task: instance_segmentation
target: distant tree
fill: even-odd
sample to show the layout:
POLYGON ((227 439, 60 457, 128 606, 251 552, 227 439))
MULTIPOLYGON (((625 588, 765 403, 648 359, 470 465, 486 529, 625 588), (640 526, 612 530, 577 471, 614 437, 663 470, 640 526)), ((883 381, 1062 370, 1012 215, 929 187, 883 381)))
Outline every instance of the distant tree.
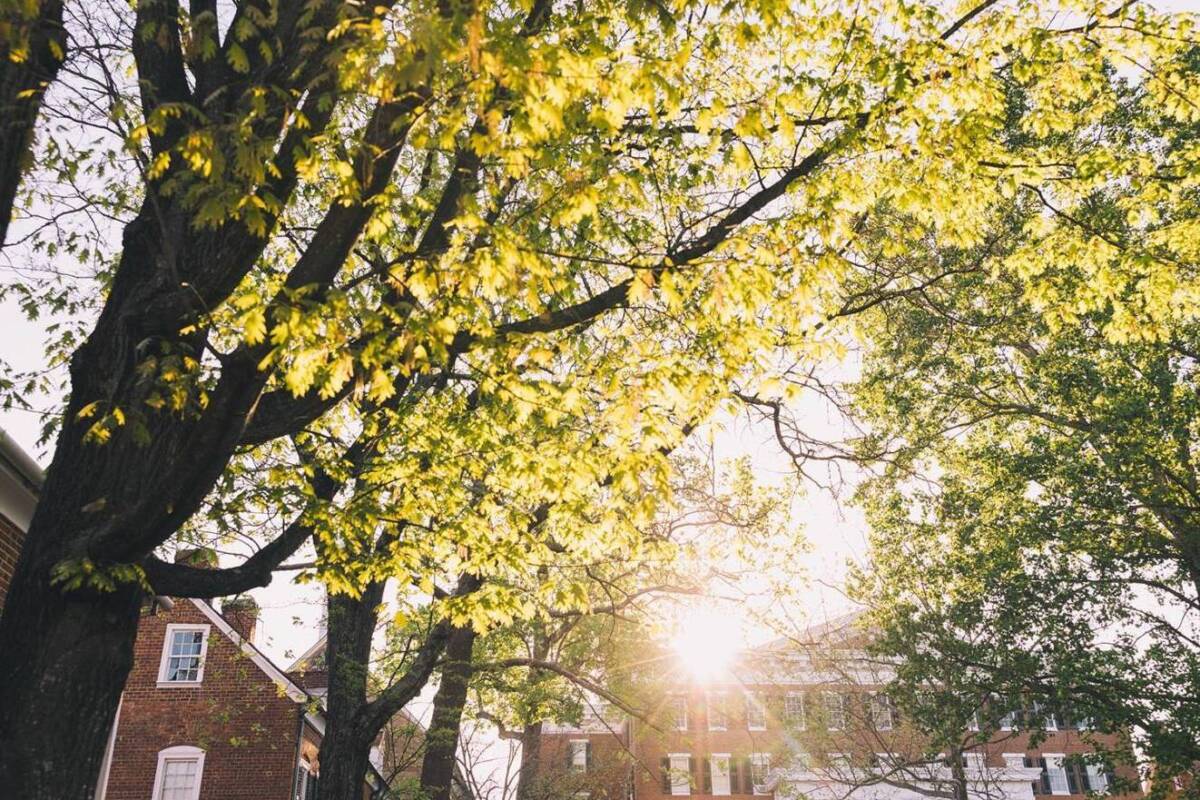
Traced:
MULTIPOLYGON (((1033 251, 1026 231, 1057 221, 1087 233, 1087 242, 1121 260, 1164 258, 1197 222, 1195 194, 1175 186, 1175 169, 1197 145, 1197 128, 1155 111, 1148 86, 1130 86, 1084 138, 1060 135, 1059 148, 1078 147, 1072 171, 1094 157, 1099 142, 1119 141, 1141 151, 1153 144, 1156 176, 1131 184, 1096 181, 1076 213, 1054 216, 1055 201, 1040 191, 1025 190, 993 217, 985 246, 958 247, 932 231, 896 260, 945 277, 934 284, 884 297, 874 313, 858 320, 866 334, 862 380, 852 390, 854 404, 870 433, 863 450, 884 456, 886 468, 862 493, 873 529, 870 565, 859 574, 853 589, 882 633, 877 647, 903 664, 898 677, 911 690, 933 680, 964 702, 1007 704, 1086 719, 1095 732, 1128 732, 1134 739, 1101 752, 1096 763, 1137 760, 1161 791, 1200 762, 1200 651, 1195 613, 1200 610, 1200 330, 1194 319, 1167 320, 1131 329, 1120 301, 1093 308, 1093 298, 1121 291, 1066 250, 1033 251), (1015 260, 1054 273, 1056 282, 1079 293, 1079 309, 1047 320, 1043 302, 995 268, 1015 260), (1139 192, 1161 197, 1152 214, 1138 204, 1139 192)), ((1142 289, 1176 302, 1196 291, 1190 284, 1157 284, 1148 277, 1142 289)), ((1174 67, 1195 77, 1199 63, 1193 52, 1174 67)), ((1036 731, 1047 715, 1027 714, 1025 723, 1036 731)))

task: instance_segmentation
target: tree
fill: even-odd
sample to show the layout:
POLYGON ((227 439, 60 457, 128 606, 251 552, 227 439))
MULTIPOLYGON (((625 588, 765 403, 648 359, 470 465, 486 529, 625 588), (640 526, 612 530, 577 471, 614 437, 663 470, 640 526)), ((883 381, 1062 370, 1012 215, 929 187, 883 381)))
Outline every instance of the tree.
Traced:
POLYGON ((66 56, 67 42, 63 25, 63 2, 59 0, 35 0, 9 4, 0 12, 0 116, 0 127, 0 249, 4 245, 15 204, 18 187, 30 161, 35 125, 46 88, 55 78, 66 56))
MULTIPOLYGON (((514 470, 535 495, 594 500, 595 474, 613 475, 612 488, 663 467, 660 449, 680 438, 679 425, 712 412, 733 378, 754 381, 766 350, 809 346, 827 288, 855 265, 840 256, 861 211, 883 195, 896 196, 971 242, 974 219, 1009 183, 976 170, 999 127, 997 60, 1019 61, 1025 82, 1081 99, 1075 112, 1056 111, 1048 124, 1064 128, 1089 122, 1090 101, 1107 91, 1104 63, 1124 56, 1168 64, 1185 23, 1129 8, 1093 8, 1082 27, 1051 29, 1039 4, 983 2, 955 17, 938 6, 880 2, 832 13, 821 4, 758 3, 715 10, 692 4, 607 3, 585 9, 539 1, 520 8, 472 4, 241 3, 227 15, 211 1, 145 0, 99 8, 81 22, 94 37, 97 95, 81 103, 85 123, 116 133, 117 145, 69 152, 48 140, 38 151, 38 169, 66 185, 94 160, 109 159, 84 213, 130 198, 108 250, 77 254, 101 267, 81 295, 55 282, 21 289, 34 312, 67 298, 94 313, 79 339, 72 328, 53 343, 69 374, 53 457, 0 626, 0 782, 22 797, 84 797, 91 788, 128 666, 141 603, 149 592, 212 597, 264 584, 273 568, 323 526, 323 517, 356 482, 356 451, 393 455, 413 430, 435 433, 406 393, 455 386, 448 404, 503 400, 519 423, 535 413, 576 412, 585 379, 601 433, 583 442, 604 467, 584 474, 514 470), (203 574, 158 560, 154 550, 223 505, 226 491, 279 509, 297 491, 305 500, 278 537, 241 566, 203 574), (315 479, 315 491, 284 469, 255 472, 246 465, 280 456, 291 437, 325 437, 339 434, 314 463, 290 462, 315 479), (939 174, 946 196, 914 191, 906 181, 917 162, 939 174)), ((352 597, 398 555, 361 563, 360 541, 328 536, 322 576, 352 597)), ((434 561, 465 546, 457 567, 515 557, 476 531, 466 542, 425 541, 409 528, 412 547, 434 561)), ((430 459, 400 463, 434 471, 470 447, 448 434, 430 459)), ((366 506, 349 530, 377 535, 390 501, 366 506)), ((1161 100, 1191 98, 1195 87, 1168 74, 1161 100)), ((28 258, 52 259, 54 242, 32 238, 28 258)), ((465 600, 465 616, 497 611, 465 600)), ((1029 113, 1040 125, 1050 111, 1045 103, 1029 113)))
MULTIPOLYGON (((1149 86, 1125 86, 1090 141, 1118 141, 1143 155, 1154 140, 1156 164, 1142 182, 1094 185, 1077 209, 1048 218, 1046 209, 1058 205, 1041 191, 1027 190, 997 212, 985 247, 958 248, 931 231, 903 257, 940 281, 887 299, 868 323, 863 378, 852 392, 871 433, 866 450, 886 454, 887 468, 863 493, 873 529, 871 566, 859 574, 855 591, 883 632, 878 648, 903 663, 899 680, 910 689, 937 679, 951 697, 978 705, 982 698, 1087 720, 1093 733, 1130 732, 1134 744, 1097 737, 1099 765, 1137 761, 1163 792, 1175 775, 1191 773, 1198 758, 1200 658, 1192 616, 1200 603, 1197 365, 1199 327, 1187 315, 1130 330, 1124 300, 1093 307, 1093 298, 1110 292, 1081 251, 1077 260, 1054 243, 1038 256, 1024 234, 1032 227, 1046 230, 1048 242, 1062 244, 1073 231, 1115 260, 1195 257, 1180 233, 1195 224, 1196 208, 1191 193, 1175 191, 1173 166, 1195 144, 1196 128, 1161 114, 1148 99, 1149 86), (1016 261, 1054 273, 1056 284, 1080 287, 1081 304, 1070 320, 1044 317, 1042 303, 995 268, 1016 261), (1160 194, 1153 218, 1135 214, 1137 193, 1160 194)), ((1062 136, 1056 147, 1077 146, 1076 160, 1062 167, 1068 180, 1094 155, 1095 144, 1062 136)), ((1191 53, 1176 64, 1194 75, 1198 64, 1191 53)), ((1043 727, 1044 714, 1027 714, 1027 727, 1043 727)))

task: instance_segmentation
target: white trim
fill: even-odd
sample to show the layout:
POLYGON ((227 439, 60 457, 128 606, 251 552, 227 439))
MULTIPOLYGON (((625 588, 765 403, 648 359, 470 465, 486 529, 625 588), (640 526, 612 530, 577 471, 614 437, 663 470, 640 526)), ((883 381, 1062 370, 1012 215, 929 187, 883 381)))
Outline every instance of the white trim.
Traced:
POLYGON ((568 745, 570 752, 570 767, 572 772, 587 772, 588 764, 588 748, 590 743, 589 739, 573 738, 569 740, 568 745), (576 761, 577 751, 577 745, 582 745, 582 751, 583 763, 579 765, 576 761))
POLYGON ((211 630, 210 626, 205 624, 191 624, 173 623, 166 626, 158 674, 157 688, 197 687, 202 684, 204 675, 207 653, 208 641, 211 630), (203 632, 196 679, 191 681, 167 680, 171 644, 175 634, 181 632, 197 632, 203 632))
POLYGON ((709 691, 705 693, 706 707, 706 715, 707 729, 710 731, 727 731, 729 720, 728 693, 724 691, 709 691), (721 711, 723 719, 721 725, 715 725, 713 719, 713 697, 720 698, 721 711))
POLYGON ((690 795, 692 778, 691 769, 691 761, 692 757, 690 753, 671 753, 667 755, 670 768, 670 796, 683 796, 690 795), (682 760, 684 765, 681 769, 675 765, 677 760, 682 760), (683 777, 679 780, 681 772, 683 777))
POLYGON ((771 758, 769 753, 751 753, 749 758, 751 765, 751 773, 749 777, 755 795, 769 794, 771 792, 770 769, 771 758), (761 765, 763 782, 759 783, 754 782, 754 772, 757 761, 761 765))
POLYGON ((747 730, 752 731, 765 731, 767 728, 767 705, 765 697, 761 691, 752 690, 744 693, 745 697, 747 730), (756 711, 761 720, 760 724, 753 724, 751 718, 752 710, 756 711))
POLYGON ((115 742, 123 703, 123 692, 119 699, 118 706, 108 740, 97 785, 95 800, 105 800, 115 746, 115 742))
POLYGON ((711 787, 711 794, 715 796, 728 796, 732 795, 732 782, 731 778, 732 770, 732 755, 729 753, 711 753, 709 756, 709 779, 711 787), (724 782, 723 787, 718 787, 716 765, 717 759, 724 759, 725 763, 725 769, 723 774, 724 782), (719 792, 719 788, 724 790, 719 792))
MULTIPOLYGON (((306 702, 310 697, 304 690, 264 656, 249 642, 242 637, 216 610, 202 600, 192 598, 191 602, 227 637, 239 645, 243 653, 277 684, 282 687, 286 694, 295 702, 306 702)), ((322 722, 318 727, 322 733, 324 726, 322 722)), ((314 728, 318 726, 314 721, 314 728)), ((312 720, 311 713, 308 719, 312 720)))
POLYGON ((806 730, 807 722, 807 709, 804 691, 788 691, 785 696, 783 714, 786 725, 795 726, 796 730, 802 731, 806 730), (799 701, 799 714, 794 714, 788 710, 788 703, 793 700, 799 701), (795 725, 798 720, 799 724, 795 725))
POLYGON ((672 726, 673 730, 686 732, 689 728, 691 720, 690 719, 689 696, 684 693, 672 693, 668 695, 668 701, 672 706, 671 710, 673 715, 672 726), (681 717, 683 725, 678 724, 681 717), (678 713, 682 711, 681 715, 678 713))
POLYGON ((1052 795, 1071 795, 1070 784, 1065 763, 1065 754, 1059 753, 1043 753, 1039 756, 1046 760, 1046 770, 1052 795), (1055 786, 1056 771, 1061 781, 1060 786, 1055 786))
POLYGON ((167 761, 193 761, 197 763, 196 780, 190 800, 198 800, 202 781, 205 753, 202 749, 192 746, 172 746, 159 751, 156 772, 153 787, 153 800, 161 800, 163 787, 162 785, 165 778, 165 766, 167 761))

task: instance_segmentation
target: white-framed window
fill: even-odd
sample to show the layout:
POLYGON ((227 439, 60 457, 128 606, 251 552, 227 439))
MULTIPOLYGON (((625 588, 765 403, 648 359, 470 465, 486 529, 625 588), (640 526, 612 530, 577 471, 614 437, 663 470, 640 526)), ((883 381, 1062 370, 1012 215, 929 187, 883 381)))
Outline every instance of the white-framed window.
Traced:
POLYGON ((193 686, 202 683, 210 626, 206 625, 169 624, 166 629, 158 679, 158 686, 193 686))
POLYGON ((295 800, 315 800, 318 796, 318 777, 312 766, 306 761, 302 760, 297 768, 295 795, 295 800))
POLYGON ((159 751, 154 786, 153 800, 197 800, 200 790, 205 754, 200 748, 189 746, 175 746, 159 751))
POLYGON ((687 731, 689 726, 688 707, 688 699, 686 695, 680 694, 674 694, 669 697, 668 701, 672 724, 675 730, 680 731, 687 731))
POLYGON ((843 730, 846 726, 846 719, 845 696, 840 692, 823 692, 827 729, 833 731, 843 730))
POLYGON ((970 752, 964 754, 964 767, 973 770, 982 771, 986 769, 986 754, 978 752, 970 752))
POLYGON ((785 695, 784 702, 784 713, 785 719, 789 726, 797 730, 804 730, 806 726, 804 694, 798 691, 790 691, 785 695))
POLYGON ((874 693, 870 695, 869 701, 872 723, 876 731, 889 731, 893 729, 895 720, 894 707, 892 700, 886 693, 874 693))
POLYGON ((1092 792, 1103 793, 1107 791, 1109 783, 1109 776, 1103 765, 1090 763, 1085 765, 1085 770, 1088 789, 1092 792))
POLYGON ((670 794, 674 796, 691 794, 691 757, 689 753, 671 753, 669 757, 669 780, 670 794))
POLYGON ((1066 768, 1064 763, 1065 755, 1047 753, 1043 755, 1051 794, 1058 795, 1066 795, 1071 794, 1066 768))
POLYGON ((766 706, 765 699, 762 693, 754 691, 745 693, 745 710, 747 729, 753 731, 762 731, 767 729, 766 706))
POLYGON ((709 731, 723 731, 728 729, 728 723, 727 696, 725 692, 708 692, 706 696, 708 727, 709 731))
POLYGON ((709 759, 710 771, 711 794, 721 796, 727 796, 732 794, 731 773, 731 754, 725 753, 713 753, 709 759))
POLYGON ((828 762, 831 767, 837 769, 848 769, 851 765, 851 760, 849 754, 842 752, 830 752, 828 755, 828 762))
POLYGON ((770 769, 770 753, 754 753, 750 755, 751 775, 751 780, 755 794, 763 794, 767 793, 766 786, 770 769))
POLYGON ((569 743, 569 765, 572 772, 587 772, 589 765, 589 754, 590 744, 589 740, 583 739, 572 739, 569 743))

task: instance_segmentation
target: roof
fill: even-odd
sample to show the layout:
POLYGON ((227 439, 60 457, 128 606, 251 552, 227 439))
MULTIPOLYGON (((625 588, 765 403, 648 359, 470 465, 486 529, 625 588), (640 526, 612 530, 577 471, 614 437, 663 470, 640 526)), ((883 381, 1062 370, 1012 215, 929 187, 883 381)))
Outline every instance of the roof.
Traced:
MULTIPOLYGON (((188 599, 228 638, 240 647, 243 653, 290 698, 297 703, 306 703, 316 700, 315 696, 308 692, 275 664, 247 639, 235 630, 225 617, 206 601, 195 598, 188 599)), ((325 724, 323 714, 309 709, 306 713, 306 718, 320 734, 324 735, 325 724)))

